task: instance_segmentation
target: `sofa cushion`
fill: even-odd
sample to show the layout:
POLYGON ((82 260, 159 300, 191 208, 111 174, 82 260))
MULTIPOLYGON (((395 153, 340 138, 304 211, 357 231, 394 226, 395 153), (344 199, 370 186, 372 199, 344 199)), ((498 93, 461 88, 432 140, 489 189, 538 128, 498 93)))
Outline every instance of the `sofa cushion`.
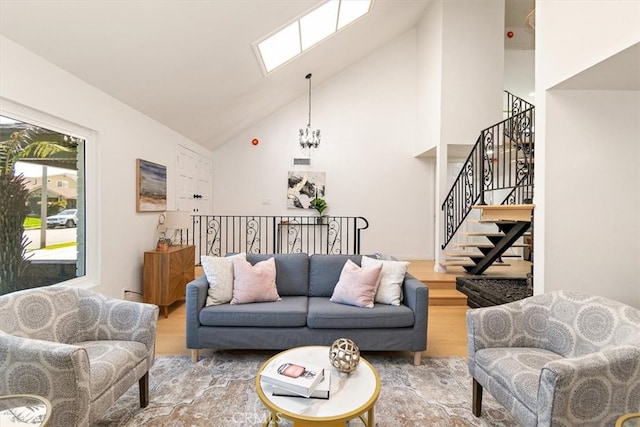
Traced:
POLYGON ((332 303, 325 297, 310 297, 309 302, 307 326, 312 329, 358 329, 411 327, 414 323, 414 315, 411 309, 404 305, 398 306, 394 306, 382 304, 376 304, 372 309, 332 303))
POLYGON ((367 256, 363 256, 361 262, 362 267, 377 265, 377 263, 382 263, 382 269, 378 279, 378 284, 374 302, 399 306, 403 298, 402 291, 402 286, 410 262, 375 259, 367 256))
POLYGON ((309 296, 318 297, 331 297, 335 286, 338 282, 343 268, 347 260, 350 259, 359 266, 361 262, 361 255, 336 255, 314 254, 309 257, 309 296))
POLYGON ((247 254, 246 259, 252 264, 266 260, 272 257, 275 259, 276 269, 276 279, 277 289, 280 296, 308 296, 309 258, 307 254, 297 253, 299 254, 277 254, 273 255, 265 254, 247 254))
POLYGON ((279 301, 280 297, 277 292, 276 284, 275 280, 276 276, 275 262, 273 258, 259 262, 253 265, 243 259, 233 257, 234 272, 233 297, 229 304, 242 304, 260 302, 266 302, 279 301))
POLYGON ((330 299, 331 302, 352 305, 360 307, 373 308, 380 272, 382 268, 382 262, 366 267, 360 267, 350 260, 347 260, 342 271, 338 282, 330 299))
POLYGON ((231 304, 204 307, 199 314, 199 321, 204 326, 227 326, 250 327, 300 327, 306 325, 307 317, 307 297, 303 296, 284 296, 281 301, 250 304, 230 305, 231 304))
POLYGON ((245 254, 241 253, 228 257, 201 256, 201 265, 209 283, 208 294, 206 301, 206 305, 216 305, 229 303, 232 299, 233 287, 233 261, 234 257, 240 257, 244 260, 245 254))

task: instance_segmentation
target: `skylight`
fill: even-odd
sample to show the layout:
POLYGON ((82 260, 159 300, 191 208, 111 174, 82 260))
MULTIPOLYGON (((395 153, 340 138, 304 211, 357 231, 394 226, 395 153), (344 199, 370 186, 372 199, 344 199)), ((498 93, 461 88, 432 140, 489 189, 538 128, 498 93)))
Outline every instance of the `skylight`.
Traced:
POLYGON ((270 73, 277 68, 361 17, 370 11, 372 0, 329 0, 288 25, 257 43, 257 54, 263 65, 266 73, 270 73))

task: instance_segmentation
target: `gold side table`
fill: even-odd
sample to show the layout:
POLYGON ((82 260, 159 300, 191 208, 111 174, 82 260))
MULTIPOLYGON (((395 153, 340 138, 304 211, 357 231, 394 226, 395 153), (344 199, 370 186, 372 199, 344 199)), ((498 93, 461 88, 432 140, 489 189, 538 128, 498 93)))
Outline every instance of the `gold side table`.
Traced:
POLYGON ((640 413, 629 413, 631 414, 626 414, 619 417, 616 422, 615 427, 640 427, 640 413))
POLYGON ((0 396, 0 426, 8 425, 15 426, 29 426, 33 427, 46 426, 51 415, 51 404, 46 398, 34 395, 22 394, 24 395, 14 395, 0 396))

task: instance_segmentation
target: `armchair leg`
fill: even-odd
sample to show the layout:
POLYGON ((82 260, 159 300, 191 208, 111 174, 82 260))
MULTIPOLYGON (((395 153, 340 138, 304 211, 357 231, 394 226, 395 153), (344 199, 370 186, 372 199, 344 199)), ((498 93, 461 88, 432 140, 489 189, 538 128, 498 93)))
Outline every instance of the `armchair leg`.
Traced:
POLYGON ((480 417, 481 413, 482 399, 482 394, 483 390, 482 386, 477 382, 474 377, 472 386, 473 392, 473 396, 472 411, 474 416, 480 417))
POLYGON ((140 407, 144 408, 148 406, 149 400, 149 372, 146 372, 144 376, 141 377, 139 381, 140 403, 140 407))
POLYGON ((199 350, 197 349, 192 349, 191 352, 192 359, 192 363, 197 363, 199 358, 199 350))

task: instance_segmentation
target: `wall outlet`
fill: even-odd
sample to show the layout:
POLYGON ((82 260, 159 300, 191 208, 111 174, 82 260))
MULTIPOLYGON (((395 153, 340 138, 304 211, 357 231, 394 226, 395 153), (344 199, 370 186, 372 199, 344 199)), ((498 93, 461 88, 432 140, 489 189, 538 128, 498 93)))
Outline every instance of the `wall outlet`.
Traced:
POLYGON ((129 290, 123 288, 123 298, 128 301, 141 302, 143 302, 142 294, 138 292, 129 290))

